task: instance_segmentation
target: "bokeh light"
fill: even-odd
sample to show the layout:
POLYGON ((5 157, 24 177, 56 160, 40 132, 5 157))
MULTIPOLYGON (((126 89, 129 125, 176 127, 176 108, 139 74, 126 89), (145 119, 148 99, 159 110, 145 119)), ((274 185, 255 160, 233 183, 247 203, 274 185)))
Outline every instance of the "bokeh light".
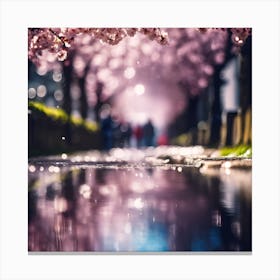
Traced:
POLYGON ((134 87, 134 91, 137 95, 141 95, 145 93, 145 86, 142 84, 138 84, 134 87))

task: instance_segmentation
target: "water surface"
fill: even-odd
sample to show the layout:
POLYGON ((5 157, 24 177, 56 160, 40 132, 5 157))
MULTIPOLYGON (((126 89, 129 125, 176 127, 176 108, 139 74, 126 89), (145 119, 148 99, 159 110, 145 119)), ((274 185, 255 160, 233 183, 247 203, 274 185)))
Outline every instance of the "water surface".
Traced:
POLYGON ((48 163, 43 164, 38 162, 29 166, 28 217, 28 248, 30 252, 143 252, 182 252, 196 251, 200 252, 219 251, 251 251, 252 234, 251 229, 251 170, 226 170, 216 169, 206 174, 195 167, 186 167, 182 165, 146 166, 135 166, 114 164, 101 166, 93 164, 75 165, 57 165, 48 163))

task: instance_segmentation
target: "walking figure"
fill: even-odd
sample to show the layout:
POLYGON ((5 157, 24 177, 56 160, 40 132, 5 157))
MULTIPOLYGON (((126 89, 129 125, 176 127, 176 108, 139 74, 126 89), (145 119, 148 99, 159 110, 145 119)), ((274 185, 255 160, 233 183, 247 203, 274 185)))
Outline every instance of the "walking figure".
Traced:
POLYGON ((154 142, 155 130, 151 120, 149 119, 147 123, 144 125, 143 130, 144 145, 147 147, 148 146, 154 146, 154 142))
POLYGON ((137 148, 140 148, 141 146, 142 139, 143 135, 143 130, 141 126, 139 125, 137 125, 134 130, 134 134, 136 141, 137 148))

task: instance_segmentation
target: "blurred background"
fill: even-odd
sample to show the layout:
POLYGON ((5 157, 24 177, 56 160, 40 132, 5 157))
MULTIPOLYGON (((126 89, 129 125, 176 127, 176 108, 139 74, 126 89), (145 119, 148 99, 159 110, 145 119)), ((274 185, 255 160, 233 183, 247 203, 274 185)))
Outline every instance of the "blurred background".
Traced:
POLYGON ((251 37, 247 28, 199 28, 142 28, 139 33, 134 29, 92 29, 94 36, 88 30, 51 28, 29 29, 28 98, 29 165, 28 171, 28 251, 36 251, 160 252, 165 251, 252 251, 252 183, 251 172, 252 160, 244 147, 251 147, 251 37), (232 148, 238 158, 215 153, 222 148, 228 152, 232 148))
MULTIPOLYGON (((251 60, 251 35, 237 50, 235 40, 240 40, 237 35, 232 33, 230 28, 218 29, 176 28, 161 29, 168 34, 168 44, 162 45, 139 32, 132 37, 127 36, 115 45, 108 44, 87 34, 78 34, 68 50, 67 57, 60 60, 51 52, 42 51, 38 63, 28 59, 28 157, 76 151, 96 149, 106 151, 116 147, 135 147, 140 148, 164 145, 219 147, 243 145, 251 145, 251 97, 252 93, 251 78, 252 69, 251 60)), ((241 33, 244 28, 239 28, 241 33)))

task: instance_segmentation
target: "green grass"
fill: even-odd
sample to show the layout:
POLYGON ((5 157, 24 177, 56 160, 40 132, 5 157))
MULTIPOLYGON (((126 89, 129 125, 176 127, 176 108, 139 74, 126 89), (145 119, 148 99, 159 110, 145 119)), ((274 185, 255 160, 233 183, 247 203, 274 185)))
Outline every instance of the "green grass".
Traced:
POLYGON ((75 116, 71 116, 70 118, 70 122, 74 125, 77 126, 81 126, 87 130, 93 132, 94 132, 98 131, 99 127, 97 123, 92 121, 85 120, 80 117, 75 116))
POLYGON ((91 132, 95 132, 99 130, 99 126, 96 122, 88 121, 81 118, 80 117, 72 116, 69 118, 67 113, 62 109, 55 108, 46 106, 42 103, 33 101, 29 101, 28 104, 28 108, 32 111, 36 111, 44 115, 45 116, 50 118, 56 121, 60 121, 63 123, 67 123, 68 121, 72 124, 78 127, 81 127, 91 132))
POLYGON ((185 146, 189 145, 191 140, 191 136, 190 133, 183 133, 185 134, 181 134, 171 140, 171 143, 174 145, 185 146))
POLYGON ((82 126, 84 121, 81 117, 73 116, 70 117, 70 122, 76 126, 82 126))
POLYGON ((240 146, 230 147, 224 147, 220 149, 220 152, 221 156, 241 156, 252 157, 252 147, 248 145, 238 145, 240 146))
POLYGON ((39 102, 29 101, 28 105, 29 109, 37 111, 57 121, 61 121, 64 123, 66 123, 68 119, 68 115, 67 114, 64 110, 46 106, 42 103, 39 102))
POLYGON ((84 126, 85 126, 87 130, 94 132, 99 130, 99 126, 98 126, 97 122, 88 121, 84 121, 84 126))

